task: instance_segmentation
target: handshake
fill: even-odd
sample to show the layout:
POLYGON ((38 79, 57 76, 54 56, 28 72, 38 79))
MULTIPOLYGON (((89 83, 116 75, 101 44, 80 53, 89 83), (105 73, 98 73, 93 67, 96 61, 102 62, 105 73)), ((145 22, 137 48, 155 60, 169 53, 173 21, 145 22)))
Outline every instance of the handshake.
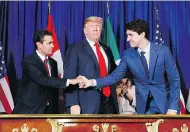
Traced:
POLYGON ((74 85, 79 84, 79 88, 87 88, 93 86, 93 80, 90 80, 83 76, 78 76, 78 77, 74 79, 70 79, 69 84, 74 85))

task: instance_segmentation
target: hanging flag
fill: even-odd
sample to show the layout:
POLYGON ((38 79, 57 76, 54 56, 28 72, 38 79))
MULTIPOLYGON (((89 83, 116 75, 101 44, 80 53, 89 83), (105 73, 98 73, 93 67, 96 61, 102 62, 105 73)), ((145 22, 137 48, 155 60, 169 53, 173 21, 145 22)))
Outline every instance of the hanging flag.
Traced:
POLYGON ((14 107, 14 104, 12 96, 10 89, 10 87, 8 77, 7 75, 5 61, 4 62, 3 48, 1 42, 0 43, 0 112, 5 112, 9 114, 11 113, 14 107))
POLYGON ((186 114, 185 103, 183 95, 180 89, 180 105, 181 107, 180 114, 186 114))
POLYGON ((162 38, 162 34, 160 28, 159 20, 158 9, 158 5, 155 6, 156 14, 156 31, 155 29, 156 33, 155 37, 156 43, 156 44, 160 44, 163 45, 164 43, 163 39, 162 38))
POLYGON ((48 21, 47 30, 52 32, 52 36, 54 41, 54 46, 52 55, 50 55, 53 59, 57 61, 58 67, 58 75, 61 79, 63 76, 63 62, 59 46, 58 41, 55 30, 52 17, 50 13, 48 16, 48 21))
MULTIPOLYGON (((162 34, 160 29, 159 18, 158 11, 158 7, 157 3, 155 7, 156 13, 156 31, 155 35, 156 33, 155 38, 156 44, 160 44, 163 45, 164 43, 164 39, 163 41, 162 34)), ((179 101, 181 109, 180 110, 180 114, 186 114, 185 104, 183 95, 181 91, 181 88, 180 91, 180 103, 179 101)))
POLYGON ((189 115, 190 111, 190 89, 189 87, 189 92, 187 101, 186 106, 187 112, 189 115))
MULTIPOLYGON (((51 7, 50 0, 48 6, 49 6, 49 10, 48 21, 47 30, 52 32, 52 36, 54 41, 54 46, 52 54, 50 55, 52 59, 53 57, 54 61, 55 59, 57 63, 58 75, 59 78, 63 78, 64 71, 63 70, 63 62, 59 46, 57 37, 55 29, 53 22, 53 19, 50 13, 50 5, 51 7)), ((60 104, 64 104, 64 95, 63 97, 64 92, 63 89, 59 89, 58 92, 58 95, 56 95, 57 93, 52 95, 53 96, 58 96, 58 98, 57 102, 55 98, 54 98, 56 102, 53 103, 56 104, 58 103, 60 105, 56 106, 56 105, 53 107, 58 107, 58 113, 63 113, 63 110, 67 108, 62 107, 64 106, 60 104)))
POLYGON ((116 42, 112 28, 110 21, 110 19, 109 14, 106 20, 104 32, 103 36, 102 43, 108 45, 106 46, 110 47, 111 50, 114 57, 115 63, 118 65, 120 62, 120 56, 116 42))

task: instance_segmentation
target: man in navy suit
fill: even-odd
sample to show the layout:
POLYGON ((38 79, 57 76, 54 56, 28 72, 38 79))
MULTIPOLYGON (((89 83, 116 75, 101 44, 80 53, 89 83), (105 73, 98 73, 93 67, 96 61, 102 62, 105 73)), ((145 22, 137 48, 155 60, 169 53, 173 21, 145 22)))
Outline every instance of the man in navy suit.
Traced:
POLYGON ((153 44, 155 43, 150 42, 148 38, 149 34, 149 28, 147 23, 143 20, 138 19, 128 23, 126 26, 127 41, 129 41, 131 48, 129 48, 125 51, 122 59, 118 67, 111 74, 104 78, 88 80, 84 77, 83 78, 86 84, 80 84, 80 87, 96 86, 100 88, 105 86, 114 84, 120 81, 124 77, 126 72, 129 70, 131 71, 133 75, 136 88, 136 108, 138 114, 171 114, 175 115, 179 111, 179 107, 180 81, 179 74, 176 65, 169 48, 163 45, 153 44), (169 94, 170 96, 168 101, 167 96, 166 89, 168 86, 165 76, 165 72, 166 73, 170 88, 169 94))
MULTIPOLYGON (((84 28, 83 28, 86 38, 78 43, 73 44, 69 47, 64 60, 64 77, 72 79, 78 77, 80 74, 89 78, 99 78, 103 74, 111 73, 116 67, 110 48, 103 44, 99 42, 102 30, 102 18, 94 16, 91 16, 86 19, 84 23, 84 28)), ((91 87, 88 89, 79 89, 76 87, 65 90, 66 98, 66 105, 68 109, 68 113, 75 114, 99 114, 97 113, 111 114, 118 113, 117 103, 116 92, 115 88, 111 87, 108 88, 108 94, 105 95, 103 91, 106 90, 95 89, 91 87)))
POLYGON ((23 73, 23 77, 20 83, 20 87, 17 94, 15 107, 12 113, 17 114, 40 114, 53 113, 51 114, 57 113, 56 110, 56 104, 58 100, 56 100, 58 95, 53 93, 56 93, 57 88, 64 88, 70 85, 68 84, 74 85, 80 82, 80 79, 75 79, 71 80, 63 79, 58 78, 57 63, 57 62, 50 57, 48 57, 48 54, 52 54, 53 44, 53 42, 52 33, 46 30, 37 30, 34 35, 34 39, 33 39, 36 49, 36 51, 32 54, 28 56, 24 59, 22 63, 23 73))

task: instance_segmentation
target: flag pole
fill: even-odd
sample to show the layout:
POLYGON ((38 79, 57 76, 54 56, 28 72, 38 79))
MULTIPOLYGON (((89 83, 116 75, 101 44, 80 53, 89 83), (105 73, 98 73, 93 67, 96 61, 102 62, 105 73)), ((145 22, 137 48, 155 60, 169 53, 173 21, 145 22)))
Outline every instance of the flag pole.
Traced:
POLYGON ((49 0, 48 5, 48 9, 50 15, 51 13, 51 4, 50 0, 49 0))
POLYGON ((107 1, 107 12, 109 16, 109 10, 110 4, 109 6, 109 1, 107 1))

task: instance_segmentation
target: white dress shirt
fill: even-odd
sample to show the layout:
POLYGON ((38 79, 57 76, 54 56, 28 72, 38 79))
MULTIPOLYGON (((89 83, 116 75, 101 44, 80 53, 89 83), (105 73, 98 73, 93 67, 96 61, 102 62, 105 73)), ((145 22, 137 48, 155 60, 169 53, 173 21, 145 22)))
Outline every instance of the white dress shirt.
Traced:
MULTIPOLYGON (((48 59, 48 56, 45 57, 42 55, 36 50, 37 55, 39 56, 42 61, 43 63, 45 59, 48 59)), ((51 77, 51 67, 49 63, 49 61, 47 62, 48 68, 48 69, 51 77)), ((70 82, 70 79, 67 79, 66 83, 66 87, 69 86, 70 82)))
POLYGON ((144 56, 145 56, 147 62, 148 68, 149 70, 149 66, 150 56, 150 41, 147 46, 143 49, 138 48, 138 51, 140 55, 141 51, 145 52, 144 56))
MULTIPOLYGON (((100 50, 103 55, 106 65, 107 72, 108 74, 108 59, 106 54, 104 50, 100 44, 100 50)), ((90 45, 94 52, 99 63, 98 56, 96 50, 96 46, 94 46, 95 42, 91 41, 90 40, 86 38, 86 39, 90 45)))
MULTIPOLYGON (((45 57, 42 55, 36 50, 37 55, 39 56, 42 61, 43 63, 45 59, 48 59, 48 56, 45 57)), ((51 77, 51 67, 49 63, 49 60, 47 63, 48 66, 48 70, 51 77)))

